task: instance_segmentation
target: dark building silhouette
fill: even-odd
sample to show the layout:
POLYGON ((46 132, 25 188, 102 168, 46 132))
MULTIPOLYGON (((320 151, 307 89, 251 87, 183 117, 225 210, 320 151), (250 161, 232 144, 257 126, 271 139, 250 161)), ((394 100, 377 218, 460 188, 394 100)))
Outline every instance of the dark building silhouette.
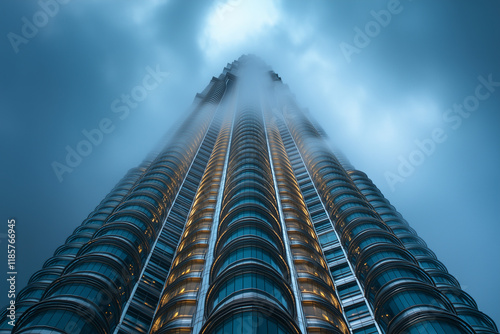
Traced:
POLYGON ((328 147, 324 132, 307 113, 299 108, 293 96, 279 76, 255 56, 243 56, 224 69, 218 78, 214 77, 202 93, 196 95, 191 112, 164 147, 128 173, 32 278, 16 298, 17 320, 14 329, 2 318, 0 333, 95 333, 100 334, 159 333, 291 333, 498 333, 497 327, 490 318, 478 310, 476 304, 421 239, 364 173, 355 169, 341 153, 328 147))

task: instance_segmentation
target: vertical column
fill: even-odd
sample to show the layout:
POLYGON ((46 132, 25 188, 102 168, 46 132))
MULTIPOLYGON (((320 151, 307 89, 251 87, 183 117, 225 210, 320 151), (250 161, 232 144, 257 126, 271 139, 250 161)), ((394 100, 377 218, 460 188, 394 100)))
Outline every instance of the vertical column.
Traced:
POLYGON ((396 333, 424 328, 430 333, 474 333, 471 327, 457 316, 453 306, 443 294, 437 289, 428 275, 418 265, 417 261, 407 250, 362 195, 328 148, 321 142, 319 134, 307 118, 302 115, 291 98, 285 98, 287 109, 284 113, 287 125, 296 143, 330 216, 334 222, 336 231, 347 253, 350 262, 353 266, 357 277, 363 286, 365 294, 375 314, 375 318, 383 331, 390 333, 396 333), (368 275, 375 275, 368 286, 368 275), (351 246, 356 242, 356 247, 351 246))
POLYGON ((333 282, 329 274, 327 265, 324 259, 303 198, 293 172, 276 123, 278 114, 267 118, 267 131, 268 141, 273 159, 273 173, 278 195, 278 202, 285 227, 286 237, 290 241, 285 243, 290 254, 293 277, 296 281, 298 298, 302 302, 298 306, 307 320, 305 333, 350 333, 347 325, 342 314, 342 308, 335 294, 333 282))
MULTIPOLYGON (((222 114, 220 110, 215 117, 199 148, 186 176, 164 221, 163 226, 154 243, 141 273, 141 279, 137 281, 122 314, 119 325, 115 329, 115 334, 136 333, 144 333, 148 331, 163 288, 186 221, 189 212, 202 177, 215 144, 221 125, 222 114)), ((137 194, 136 198, 145 199, 143 194, 137 194)))
POLYGON ((239 99, 232 139, 225 187, 214 253, 215 260, 210 270, 211 285, 206 297, 205 308, 206 321, 200 333, 243 333, 247 331, 254 333, 300 333, 296 320, 296 309, 294 297, 290 287, 290 271, 287 262, 271 172, 261 111, 255 104, 256 97, 248 93, 256 87, 248 86, 241 89, 247 96, 239 99))
POLYGON ((354 333, 370 334, 381 333, 374 319, 373 313, 368 305, 352 266, 349 262, 342 244, 340 243, 338 235, 313 183, 295 143, 284 122, 283 115, 278 111, 283 109, 281 96, 279 92, 284 88, 277 77, 274 87, 278 92, 277 104, 275 108, 274 118, 292 171, 294 175, 293 181, 299 190, 307 211, 309 220, 314 231, 316 242, 320 245, 323 257, 328 266, 330 276, 336 289, 335 293, 339 301, 342 313, 350 330, 354 333))
POLYGON ((289 238, 289 228, 290 218, 293 217, 300 221, 302 217, 299 211, 294 211, 291 207, 287 205, 287 199, 292 198, 294 194, 289 192, 288 184, 283 177, 283 166, 280 160, 276 159, 276 143, 277 139, 274 135, 274 122, 269 120, 269 115, 267 112, 264 118, 267 147, 269 154, 269 158, 274 188, 277 199, 278 211, 280 218, 280 223, 282 227, 282 237, 285 248, 287 263, 290 269, 291 281, 292 290, 296 301, 297 319, 301 332, 306 333, 309 322, 305 318, 304 311, 305 303, 302 295, 299 289, 298 276, 302 268, 296 268, 297 262, 294 262, 296 252, 292 250, 290 245, 291 241, 289 238))
POLYGON ((207 274, 211 265, 210 248, 215 243, 214 232, 216 231, 218 210, 217 205, 220 201, 221 194, 220 187, 223 187, 226 162, 230 143, 230 133, 233 115, 230 111, 234 98, 231 94, 233 87, 231 82, 227 90, 227 94, 221 103, 221 116, 223 123, 221 128, 216 137, 216 143, 198 189, 180 242, 159 303, 152 324, 150 333, 161 333, 185 331, 189 333, 194 326, 194 332, 198 332, 203 320, 204 295, 209 284, 207 274))
POLYGON ((334 228, 331 220, 320 198, 294 142, 285 126, 283 122, 279 122, 280 133, 299 188, 302 195, 318 240, 335 286, 338 297, 341 302, 342 310, 349 327, 353 333, 360 333, 367 334, 380 333, 374 320, 373 314, 368 305, 352 266, 349 262, 345 251, 334 228))

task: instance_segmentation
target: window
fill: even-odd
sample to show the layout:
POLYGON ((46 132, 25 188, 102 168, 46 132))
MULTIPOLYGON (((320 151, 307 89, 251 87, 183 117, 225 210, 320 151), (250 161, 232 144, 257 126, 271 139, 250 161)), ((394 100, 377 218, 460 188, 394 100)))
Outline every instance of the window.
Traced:
POLYGON ((274 297, 286 310, 290 311, 290 306, 285 297, 286 294, 278 284, 269 278, 259 274, 253 273, 246 273, 231 278, 219 287, 214 295, 212 307, 217 307, 217 305, 227 297, 233 297, 248 291, 256 292, 256 290, 261 291, 262 294, 274 297))
POLYGON ((316 224, 315 225, 315 229, 317 233, 320 233, 328 230, 332 228, 329 220, 325 220, 320 222, 316 224))
POLYGON ((345 278, 351 275, 351 271, 347 263, 343 263, 331 269, 331 272, 334 279, 336 280, 345 278))
POLYGON ((218 272, 219 273, 231 264, 240 260, 245 259, 257 259, 261 260, 269 265, 278 271, 278 272, 282 273, 281 269, 277 263, 274 257, 269 252, 257 247, 243 247, 231 252, 228 255, 220 266, 218 272))
POLYGON ((254 311, 255 312, 245 312, 236 314, 227 319, 221 324, 216 327, 210 334, 240 333, 249 334, 290 334, 291 332, 287 330, 273 318, 254 311))
POLYGON ((326 247, 333 244, 337 242, 338 240, 334 232, 332 231, 330 232, 328 232, 319 236, 319 240, 322 247, 326 247))
POLYGON ((235 231, 228 237, 224 243, 224 245, 225 245, 231 241, 241 236, 252 235, 258 236, 263 238, 268 241, 272 244, 277 248, 279 249, 278 247, 273 240, 270 235, 263 230, 259 228, 252 226, 246 226, 242 228, 240 228, 235 231))
POLYGON ((360 294, 360 290, 356 282, 354 282, 341 286, 343 287, 339 287, 338 292, 340 298, 343 299, 349 298, 355 295, 360 294))
POLYGON ((335 248, 327 251, 326 250, 324 254, 327 261, 327 262, 331 262, 336 261, 340 259, 344 258, 344 253, 342 249, 342 248, 338 247, 340 248, 335 248))
POLYGON ((371 326, 362 327, 364 328, 357 329, 353 331, 353 334, 378 334, 378 332, 375 326, 373 325, 369 325, 371 326))
POLYGON ((433 320, 421 322, 411 327, 403 332, 403 334, 413 334, 428 333, 451 334, 459 334, 464 333, 464 330, 457 326, 458 325, 453 324, 443 321, 433 320))
POLYGON ((429 292, 421 291, 418 290, 414 291, 402 291, 396 294, 389 299, 382 307, 381 315, 382 314, 386 315, 383 320, 389 323, 395 315, 411 306, 420 305, 431 305, 436 307, 441 308, 446 310, 444 303, 441 299, 433 295, 429 292))
POLYGON ((350 321, 354 321, 367 316, 369 313, 367 305, 363 302, 364 303, 354 305, 346 308, 344 309, 346 318, 350 321))

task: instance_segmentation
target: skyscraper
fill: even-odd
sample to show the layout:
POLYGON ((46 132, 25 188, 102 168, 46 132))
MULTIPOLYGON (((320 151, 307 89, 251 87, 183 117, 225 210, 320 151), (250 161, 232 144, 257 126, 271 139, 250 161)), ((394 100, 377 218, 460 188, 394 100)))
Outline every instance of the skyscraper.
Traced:
MULTIPOLYGON (((190 114, 158 153, 153 153, 139 166, 128 173, 32 278, 16 299, 17 322, 11 333, 205 333, 498 333, 497 327, 490 318, 478 310, 476 304, 421 239, 364 173, 355 169, 342 154, 327 145, 324 132, 308 113, 299 108, 293 96, 279 76, 255 56, 243 56, 224 69, 194 100, 190 114)), ((4 311, 0 333, 11 331, 4 311)))

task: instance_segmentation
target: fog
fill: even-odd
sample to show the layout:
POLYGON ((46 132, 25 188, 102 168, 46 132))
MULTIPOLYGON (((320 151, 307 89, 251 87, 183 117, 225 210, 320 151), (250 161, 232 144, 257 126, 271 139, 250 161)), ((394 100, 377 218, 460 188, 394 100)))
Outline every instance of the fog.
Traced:
MULTIPOLYGON (((139 164, 187 113, 196 93, 201 92, 213 76, 218 76, 226 64, 249 52, 261 57, 287 84, 301 106, 308 109, 329 136, 332 145, 339 147, 354 166, 368 175, 477 302, 480 309, 500 324, 498 266, 500 219, 496 211, 499 205, 500 167, 500 61, 500 4, 493 0, 477 2, 458 0, 314 1, 233 0, 217 2, 187 1, 60 1, 0 1, 0 55, 1 215, 0 240, 6 265, 7 219, 16 218, 17 284, 18 291, 129 169, 139 164), (90 147, 80 143, 97 130, 99 134, 90 147)), ((7 303, 5 271, 1 273, 0 302, 7 303)))

